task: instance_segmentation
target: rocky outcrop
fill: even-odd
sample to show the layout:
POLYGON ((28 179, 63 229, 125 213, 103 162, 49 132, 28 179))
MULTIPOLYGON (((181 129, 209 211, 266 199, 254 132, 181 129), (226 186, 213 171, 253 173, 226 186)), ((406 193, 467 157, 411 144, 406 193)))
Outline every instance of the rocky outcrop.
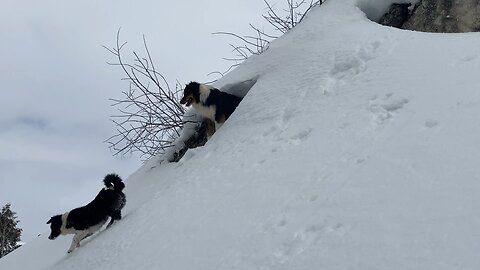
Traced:
POLYGON ((422 0, 417 5, 411 17, 404 25, 405 29, 428 32, 454 33, 467 32, 475 32, 480 31, 480 0, 422 0))
POLYGON ((409 19, 410 15, 409 7, 411 6, 411 3, 405 4, 396 4, 396 3, 391 5, 388 12, 383 15, 379 21, 380 24, 384 25, 398 28, 402 28, 405 22, 409 19))
POLYGON ((393 4, 388 12, 384 15, 379 23, 404 29, 427 32, 452 33, 473 32, 480 32, 480 0, 420 0, 415 6, 408 16, 406 13, 407 7, 403 4, 393 4))

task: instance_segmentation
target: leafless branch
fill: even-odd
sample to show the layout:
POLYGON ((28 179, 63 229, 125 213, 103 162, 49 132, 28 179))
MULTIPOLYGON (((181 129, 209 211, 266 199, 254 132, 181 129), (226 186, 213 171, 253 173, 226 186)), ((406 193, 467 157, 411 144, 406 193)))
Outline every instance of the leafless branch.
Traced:
POLYGON ((125 76, 123 80, 129 81, 129 89, 122 92, 123 98, 112 98, 112 106, 117 108, 118 114, 111 116, 111 120, 116 126, 116 134, 106 140, 114 154, 123 156, 135 152, 140 153, 141 158, 145 160, 164 152, 172 146, 185 122, 182 118, 186 110, 179 102, 181 90, 180 83, 175 83, 175 89, 172 89, 164 76, 156 70, 156 69, 144 35, 143 38, 145 58, 133 50, 133 62, 126 62, 122 49, 127 43, 120 43, 120 29, 117 33, 115 48, 103 47, 115 56, 115 62, 106 62, 110 65, 120 67, 125 76))

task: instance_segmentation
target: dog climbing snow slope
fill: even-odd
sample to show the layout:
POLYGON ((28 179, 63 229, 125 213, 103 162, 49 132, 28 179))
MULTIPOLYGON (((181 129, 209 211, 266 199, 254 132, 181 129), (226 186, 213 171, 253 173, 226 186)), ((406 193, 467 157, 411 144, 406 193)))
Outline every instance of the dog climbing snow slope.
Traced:
POLYGON ((480 64, 480 34, 428 34, 383 27, 369 20, 387 0, 332 0, 313 10, 295 29, 273 42, 263 54, 250 58, 214 85, 218 88, 258 76, 257 81, 231 116, 204 147, 190 150, 179 163, 157 164, 161 157, 152 159, 126 180, 125 193, 129 196, 122 220, 110 228, 87 239, 80 249, 66 256, 69 239, 48 240, 45 234, 0 260, 0 269, 18 270, 35 269, 64 270, 96 269, 113 270, 142 269, 257 269, 273 270, 350 269, 480 269, 480 222, 478 209, 480 198, 479 133, 480 97, 478 75, 480 64))
POLYGON ((72 252, 75 248, 80 247, 80 242, 100 230, 107 221, 110 220, 107 227, 111 226, 115 220, 121 220, 121 211, 126 203, 126 197, 123 191, 125 185, 120 177, 116 174, 107 174, 103 181, 105 186, 89 204, 81 206, 65 213, 53 216, 47 222, 50 226, 51 231, 48 238, 53 241, 60 235, 74 234, 73 239, 70 247, 68 253, 72 252))
POLYGON ((211 86, 195 82, 191 82, 185 86, 183 96, 180 101, 181 104, 185 104, 187 107, 191 105, 193 106, 198 114, 203 117, 207 124, 207 134, 210 138, 216 130, 229 118, 243 98, 219 90, 211 86))

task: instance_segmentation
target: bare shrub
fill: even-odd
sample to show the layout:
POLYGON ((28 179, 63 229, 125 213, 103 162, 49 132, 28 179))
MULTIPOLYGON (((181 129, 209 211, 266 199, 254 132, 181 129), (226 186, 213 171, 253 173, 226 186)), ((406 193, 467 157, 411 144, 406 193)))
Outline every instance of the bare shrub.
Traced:
POLYGON ((117 108, 119 114, 111 116, 111 121, 116 125, 117 133, 106 140, 114 154, 123 156, 137 151, 144 161, 158 154, 164 153, 174 142, 179 135, 181 129, 186 122, 183 118, 186 109, 179 103, 181 91, 180 83, 176 82, 174 90, 171 88, 165 77, 156 70, 144 36, 143 38, 144 52, 145 58, 133 50, 133 62, 125 62, 122 50, 127 43, 120 43, 120 29, 117 34, 116 45, 112 48, 104 47, 115 56, 116 61, 108 64, 120 68, 126 77, 122 78, 130 83, 128 91, 122 91, 123 98, 111 99, 113 106, 117 108))
POLYGON ((287 7, 283 9, 283 13, 278 13, 268 1, 264 0, 267 7, 267 13, 262 16, 265 20, 279 32, 283 34, 287 32, 293 28, 302 21, 311 9, 324 3, 327 0, 320 0, 307 2, 306 0, 295 2, 292 0, 286 0, 287 7))

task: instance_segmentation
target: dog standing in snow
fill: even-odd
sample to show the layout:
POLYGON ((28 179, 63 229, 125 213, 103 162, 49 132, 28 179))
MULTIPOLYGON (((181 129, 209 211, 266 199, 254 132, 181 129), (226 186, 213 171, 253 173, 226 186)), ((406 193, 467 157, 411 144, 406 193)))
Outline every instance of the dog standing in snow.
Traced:
POLYGON ((86 205, 72 210, 61 215, 52 216, 46 224, 50 224, 51 233, 48 238, 52 241, 60 235, 75 234, 70 247, 68 253, 72 252, 75 248, 80 246, 80 241, 91 235, 102 228, 103 225, 110 219, 107 229, 116 220, 121 220, 121 211, 126 203, 126 197, 123 191, 125 186, 121 178, 115 174, 109 174, 104 179, 105 188, 100 191, 93 201, 86 205))
POLYGON ((195 108, 198 113, 205 118, 207 126, 207 134, 210 139, 213 134, 229 117, 231 115, 242 100, 242 98, 219 90, 213 87, 195 82, 191 82, 185 87, 183 96, 180 102, 181 104, 185 104, 187 107, 191 105, 195 108))

